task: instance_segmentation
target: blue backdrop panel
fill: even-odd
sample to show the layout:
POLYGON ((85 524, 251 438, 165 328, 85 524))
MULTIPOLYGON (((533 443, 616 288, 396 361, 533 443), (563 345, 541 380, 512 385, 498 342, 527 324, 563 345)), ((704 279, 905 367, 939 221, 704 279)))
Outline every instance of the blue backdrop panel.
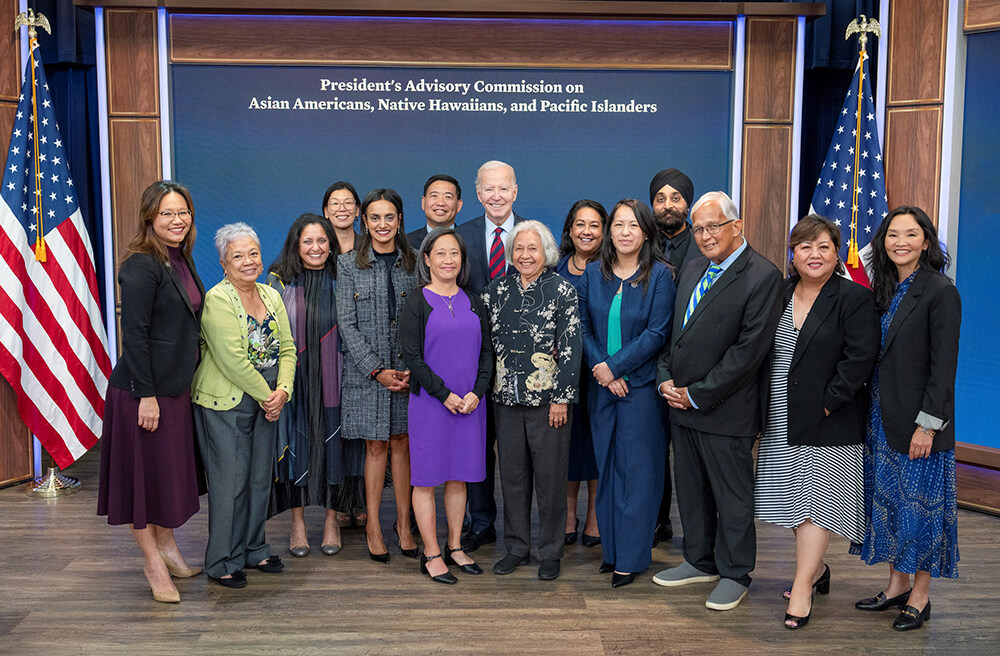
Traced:
POLYGON ((1000 225, 997 162, 1000 151, 1000 133, 997 129, 997 108, 1000 104, 1000 87, 996 64, 1000 59, 1000 32, 968 34, 961 192, 957 261, 957 285, 962 297, 963 314, 956 395, 957 440, 1000 449, 1000 402, 1000 351, 997 340, 997 331, 1000 326, 1000 304, 997 299, 995 234, 1000 225))
POLYGON ((303 212, 320 213, 323 190, 336 179, 352 182, 362 196, 373 187, 393 187, 403 196, 407 232, 425 224, 419 205, 423 182, 434 173, 448 173, 461 181, 464 204, 459 223, 483 213, 474 191, 475 170, 486 160, 499 159, 514 165, 520 193, 514 207, 520 215, 545 221, 557 235, 570 205, 579 198, 593 198, 610 207, 623 196, 648 200, 648 180, 661 168, 678 167, 693 179, 697 193, 729 188, 733 94, 732 72, 520 70, 172 65, 171 78, 174 178, 191 188, 197 211, 196 266, 208 286, 222 278, 211 236, 224 223, 242 219, 257 228, 262 239, 265 268, 277 254, 291 221, 303 212), (467 94, 405 91, 407 80, 455 84, 528 82, 565 85, 563 93, 479 93, 472 87, 467 94), (428 102, 434 98, 452 102, 502 102, 507 113, 378 110, 379 98, 428 102), (513 102, 563 102, 575 100, 593 110, 593 102, 656 104, 656 112, 515 112, 513 102), (369 101, 376 111, 250 109, 253 99, 262 100, 277 100, 369 101), (321 90, 322 80, 398 81, 404 85, 403 92, 321 90), (583 85, 583 93, 566 93, 566 85, 583 85))

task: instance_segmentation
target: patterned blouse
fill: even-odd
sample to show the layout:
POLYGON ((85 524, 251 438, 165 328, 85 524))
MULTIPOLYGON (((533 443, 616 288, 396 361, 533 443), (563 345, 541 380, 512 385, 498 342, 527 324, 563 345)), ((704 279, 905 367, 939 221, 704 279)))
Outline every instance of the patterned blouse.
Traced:
POLYGON ((552 271, 546 270, 525 289, 521 285, 520 276, 516 273, 494 280, 483 293, 483 299, 489 313, 496 364, 493 400, 509 406, 517 405, 532 406, 573 403, 578 399, 578 381, 581 363, 582 337, 576 290, 571 283, 552 271))
POLYGON ((277 364, 280 345, 278 334, 278 325, 274 317, 269 312, 261 323, 251 315, 247 314, 248 340, 248 358, 251 364, 259 371, 263 371, 277 364))

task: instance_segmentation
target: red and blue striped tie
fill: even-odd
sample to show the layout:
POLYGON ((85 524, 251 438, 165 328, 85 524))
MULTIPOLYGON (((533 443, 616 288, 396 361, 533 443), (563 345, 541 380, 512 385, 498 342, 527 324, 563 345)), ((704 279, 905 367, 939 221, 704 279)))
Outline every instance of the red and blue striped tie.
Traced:
POLYGON ((497 227, 494 232, 494 238, 491 247, 489 257, 489 271, 491 280, 503 275, 505 271, 505 255, 504 244, 502 239, 503 227, 497 227))

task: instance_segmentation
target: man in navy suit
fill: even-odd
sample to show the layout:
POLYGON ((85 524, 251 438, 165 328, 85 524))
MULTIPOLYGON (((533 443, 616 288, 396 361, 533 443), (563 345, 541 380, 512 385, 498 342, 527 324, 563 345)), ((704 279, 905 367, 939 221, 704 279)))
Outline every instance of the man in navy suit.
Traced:
POLYGON ((781 312, 782 276, 772 263, 752 249, 742 235, 742 224, 733 201, 723 192, 707 192, 692 207, 692 235, 703 256, 690 261, 681 272, 675 303, 670 349, 662 354, 657 373, 658 390, 670 405, 678 506, 684 535, 684 563, 654 575, 654 583, 669 587, 720 579, 705 605, 714 610, 732 610, 747 596, 756 554, 754 517, 752 445, 761 428, 759 371, 772 342, 781 312))
POLYGON ((417 250, 428 233, 435 228, 441 228, 452 227, 463 204, 461 196, 461 188, 457 180, 451 176, 444 174, 434 174, 424 183, 421 207, 426 217, 426 226, 413 231, 406 235, 411 248, 417 250))
MULTIPOLYGON (((476 178, 476 194, 484 209, 484 214, 460 225, 457 230, 465 242, 469 269, 468 290, 480 294, 493 279, 506 274, 506 239, 515 224, 525 220, 514 213, 513 207, 518 190, 514 169, 504 162, 492 160, 486 162, 479 168, 476 178)), ((470 554, 484 544, 496 542, 495 522, 497 513, 495 498, 495 426, 491 403, 487 403, 487 416, 486 479, 481 483, 467 484, 470 526, 462 541, 463 550, 470 554)))

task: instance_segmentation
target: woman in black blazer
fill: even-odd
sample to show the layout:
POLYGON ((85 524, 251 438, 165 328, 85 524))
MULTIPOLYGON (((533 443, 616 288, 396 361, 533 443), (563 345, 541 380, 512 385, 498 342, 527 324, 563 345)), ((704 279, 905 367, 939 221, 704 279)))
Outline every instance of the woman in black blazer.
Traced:
POLYGON ((943 273, 950 260, 939 244, 935 227, 923 209, 905 206, 893 210, 882 222, 871 244, 870 270, 877 309, 881 312, 881 351, 873 379, 867 441, 865 477, 868 522, 863 544, 851 546, 868 564, 888 562, 890 575, 887 587, 875 596, 855 603, 858 609, 873 611, 901 608, 892 628, 903 631, 919 628, 930 616, 929 586, 932 577, 957 578, 957 500, 955 479, 954 394, 962 304, 957 289, 943 273))
POLYGON ((828 594, 830 572, 823 559, 832 531, 856 542, 864 536, 863 439, 867 405, 864 390, 878 351, 877 318, 871 291, 841 276, 845 269, 839 259, 840 231, 832 221, 811 214, 797 223, 789 238, 792 259, 784 289, 784 310, 775 333, 766 375, 763 414, 767 419, 759 449, 755 493, 755 513, 758 518, 795 531, 797 560, 794 582, 783 596, 789 601, 784 626, 795 630, 806 625, 811 615, 813 590, 828 594))
POLYGON ((109 525, 128 524, 145 557, 144 570, 156 602, 179 602, 179 594, 170 577, 194 577, 202 569, 189 567, 179 551, 173 532, 199 510, 200 468, 196 466, 190 386, 199 355, 199 321, 204 289, 190 257, 195 237, 192 200, 186 188, 174 182, 157 181, 145 190, 141 199, 140 224, 120 268, 122 352, 110 378, 105 403, 102 439, 98 515, 107 515, 109 525))

